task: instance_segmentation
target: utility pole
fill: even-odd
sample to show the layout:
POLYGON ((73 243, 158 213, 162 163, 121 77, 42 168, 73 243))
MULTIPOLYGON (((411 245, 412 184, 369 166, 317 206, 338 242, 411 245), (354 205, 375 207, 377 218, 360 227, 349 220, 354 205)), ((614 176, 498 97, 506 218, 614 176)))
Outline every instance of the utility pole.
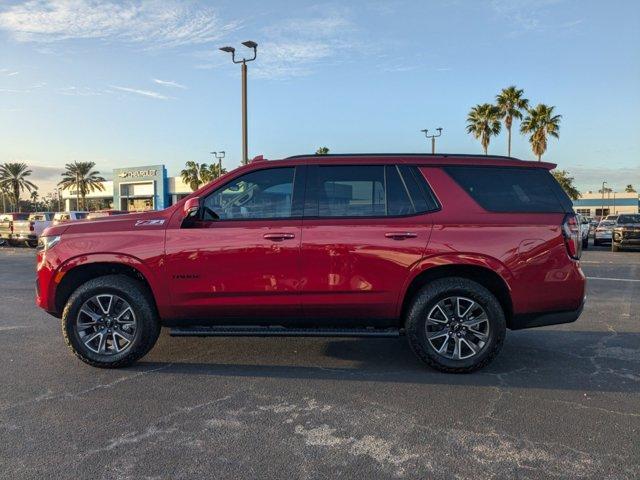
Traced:
POLYGON ((80 210, 79 201, 80 190, 79 183, 79 173, 80 172, 76 171, 76 210, 80 210))
POLYGON ((442 135, 442 130, 444 129, 440 127, 435 130, 439 133, 430 135, 428 133, 428 129, 421 130, 425 135, 426 139, 431 139, 431 153, 435 155, 435 150, 436 138, 442 135))
POLYGON ((248 138, 247 115, 247 63, 256 59, 257 55, 257 43, 253 41, 246 41, 241 44, 253 50, 253 58, 243 58, 240 60, 236 60, 235 55, 235 48, 229 46, 221 47, 220 50, 232 54, 232 62, 236 64, 241 64, 242 82, 242 150, 242 164, 245 165, 248 163, 248 138))
POLYGON ((602 186, 602 191, 601 189, 602 194, 601 209, 601 221, 604 217, 604 201, 605 185, 608 183, 605 181, 603 181, 602 186))
POLYGON ((225 151, 215 152, 209 152, 217 159, 218 165, 218 176, 215 178, 219 178, 222 174, 222 160, 225 156, 225 151))

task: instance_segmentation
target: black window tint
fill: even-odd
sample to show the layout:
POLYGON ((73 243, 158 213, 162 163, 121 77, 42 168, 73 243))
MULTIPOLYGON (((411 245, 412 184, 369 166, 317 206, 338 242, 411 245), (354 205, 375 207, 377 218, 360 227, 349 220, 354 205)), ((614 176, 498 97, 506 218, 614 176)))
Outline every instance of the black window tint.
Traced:
POLYGON ((349 217, 384 216, 386 204, 384 182, 384 166, 320 166, 317 170, 318 215, 322 217, 349 217))
POLYGON ((399 174, 398 170, 396 166, 387 166, 386 171, 387 210, 387 214, 391 216, 406 215, 414 214, 416 210, 411 198, 409 196, 407 190, 403 181, 399 174))
MULTIPOLYGON (((523 212, 527 213, 540 212, 555 212, 562 213, 566 212, 567 196, 558 186, 554 178, 547 170, 535 168, 501 167, 449 166, 445 168, 446 172, 473 198, 486 210, 498 212, 523 212)), ((569 199, 568 204, 572 205, 569 199)))
POLYGON ((439 206, 424 177, 417 167, 404 165, 400 165, 399 168, 400 172, 418 213, 436 210, 440 207, 439 206))
POLYGON ((248 173, 232 181, 218 189, 206 198, 204 205, 212 210, 219 216, 220 220, 287 218, 292 216, 292 208, 294 173, 294 168, 271 168, 248 173))

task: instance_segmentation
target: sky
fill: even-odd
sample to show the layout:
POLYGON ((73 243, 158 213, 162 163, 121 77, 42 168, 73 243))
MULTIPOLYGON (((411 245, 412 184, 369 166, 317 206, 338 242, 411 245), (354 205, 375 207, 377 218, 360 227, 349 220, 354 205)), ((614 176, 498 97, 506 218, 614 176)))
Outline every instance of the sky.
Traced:
MULTIPOLYGON (((273 159, 312 152, 324 145, 334 153, 375 152, 429 152, 430 147, 420 130, 444 128, 436 146, 439 152, 482 153, 481 143, 465 132, 466 116, 472 105, 492 101, 501 89, 513 84, 524 90, 531 103, 553 104, 562 118, 559 140, 551 139, 544 159, 571 173, 581 191, 596 190, 603 180, 618 191, 629 183, 640 185, 640 2, 629 0, 594 1, 588 0, 455 0, 318 2, 267 0, 182 1, 34 0, 23 2, 0 0, 0 162, 26 162, 42 195, 53 188, 65 163, 91 160, 107 178, 116 167, 165 164, 170 175, 177 175, 186 161, 211 162, 211 150, 226 150, 225 167, 238 166, 241 155, 240 67, 218 48, 229 44, 249 55, 240 42, 251 39, 259 43, 257 60, 249 64, 249 154, 273 159)), ((519 123, 515 124, 512 154, 521 159, 534 159, 527 138, 518 133, 519 123)), ((505 132, 491 141, 488 153, 506 155, 505 132)))

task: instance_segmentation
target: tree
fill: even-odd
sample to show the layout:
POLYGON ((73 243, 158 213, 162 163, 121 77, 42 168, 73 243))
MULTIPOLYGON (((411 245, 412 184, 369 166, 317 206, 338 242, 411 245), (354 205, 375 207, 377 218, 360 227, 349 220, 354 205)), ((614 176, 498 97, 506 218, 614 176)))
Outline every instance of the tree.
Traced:
POLYGON ((547 137, 551 136, 555 138, 559 138, 559 134, 561 115, 554 115, 555 106, 548 106, 544 104, 538 104, 535 108, 529 109, 521 125, 521 133, 526 134, 530 134, 529 141, 531 145, 533 153, 537 156, 540 161, 547 148, 547 137))
POLYGON ((324 146, 319 148, 318 148, 315 153, 317 155, 325 155, 329 154, 330 150, 328 147, 324 146))
POLYGON ((223 167, 216 163, 212 163, 207 167, 205 163, 206 176, 207 180, 206 179, 205 184, 214 180, 227 173, 227 170, 223 167))
POLYGON ((633 186, 632 184, 628 184, 625 189, 625 192, 630 193, 635 193, 636 191, 633 186))
POLYGON ((523 97, 524 91, 513 86, 506 87, 496 97, 496 105, 498 108, 500 113, 500 117, 503 121, 508 133, 508 156, 511 156, 511 136, 513 119, 522 119, 522 112, 528 110, 529 100, 523 97))
POLYGON ((0 183, 0 195, 2 199, 2 205, 3 213, 6 213, 6 207, 7 201, 11 202, 9 191, 7 185, 0 183))
POLYGON ((609 193, 613 192, 613 189, 608 187, 604 187, 604 189, 602 188, 601 187, 598 191, 598 193, 609 193))
POLYGON ((206 163, 202 164, 192 161, 187 161, 185 167, 181 172, 181 176, 184 183, 188 185, 194 191, 204 184, 212 180, 211 173, 207 164, 206 163))
POLYGON ((574 185, 574 177, 570 176, 568 171, 563 170, 552 170, 552 174, 556 180, 572 200, 576 200, 581 197, 581 193, 579 191, 574 185))
POLYGON ((30 198, 33 204, 33 211, 37 211, 39 194, 37 189, 34 190, 30 192, 30 198))
MULTIPOLYGON (((75 187, 77 194, 82 200, 82 210, 86 209, 86 195, 90 192, 97 191, 103 191, 105 179, 101 176, 99 171, 92 170, 95 166, 94 162, 77 162, 65 164, 65 170, 62 174, 62 180, 57 184, 64 189, 75 187)), ((80 210, 80 204, 76 207, 80 210)))
POLYGON ((0 185, 4 186, 9 192, 16 209, 20 212, 20 193, 25 190, 30 191, 37 188, 35 184, 26 179, 32 172, 25 163, 5 163, 0 166, 0 185))
POLYGON ((479 104, 472 108, 469 113, 467 119, 467 132, 473 134, 476 139, 480 139, 485 155, 487 155, 491 136, 495 136, 499 134, 501 130, 500 113, 499 108, 491 104, 486 103, 484 104, 479 104))

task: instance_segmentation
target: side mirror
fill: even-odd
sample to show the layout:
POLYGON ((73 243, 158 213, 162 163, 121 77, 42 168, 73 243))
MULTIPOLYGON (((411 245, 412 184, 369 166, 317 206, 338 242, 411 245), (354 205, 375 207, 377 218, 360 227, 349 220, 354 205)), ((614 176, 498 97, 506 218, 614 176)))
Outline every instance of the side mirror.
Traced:
POLYGON ((196 216, 200 209, 200 198, 198 197, 189 198, 184 204, 183 207, 184 218, 190 218, 196 216))

